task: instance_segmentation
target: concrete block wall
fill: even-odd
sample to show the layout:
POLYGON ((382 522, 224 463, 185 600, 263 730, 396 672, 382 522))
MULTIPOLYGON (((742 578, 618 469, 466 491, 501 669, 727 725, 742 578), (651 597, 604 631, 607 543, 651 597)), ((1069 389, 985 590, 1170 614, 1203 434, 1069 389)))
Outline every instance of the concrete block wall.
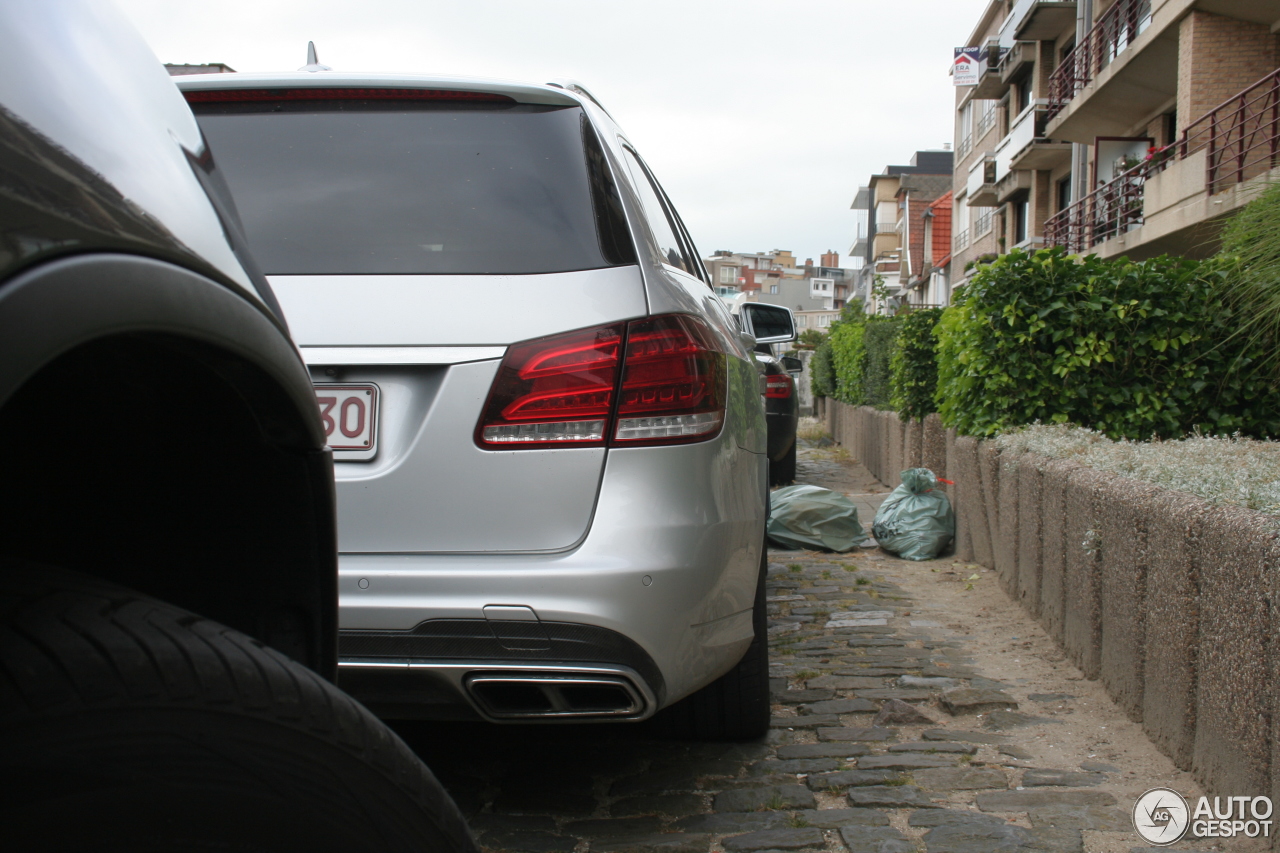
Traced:
POLYGON ((939 416, 934 413, 927 416, 922 423, 922 440, 921 467, 925 467, 931 470, 940 478, 947 479, 947 432, 943 427, 939 416))
POLYGON ((881 481, 892 487, 896 487, 901 484, 900 472, 904 467, 904 425, 898 416, 896 412, 883 412, 882 416, 888 437, 888 457, 883 475, 877 475, 881 481))
POLYGON ((1144 692, 1142 710, 1144 729, 1160 749, 1172 758, 1179 769, 1190 770, 1196 721, 1197 656, 1200 612, 1198 589, 1197 553, 1205 516, 1212 507, 1201 499, 1174 493, 1163 493, 1153 501, 1153 511, 1147 515, 1148 556, 1144 623, 1144 683, 1153 688, 1144 692))
POLYGON ((1101 633, 1099 660, 1100 676, 1109 693, 1131 720, 1141 723, 1144 693, 1143 668, 1145 651, 1146 589, 1149 562, 1147 518, 1161 489, 1119 476, 1105 480, 1096 494, 1100 556, 1099 578, 1101 622, 1107 629, 1101 633))
POLYGON ((1061 645, 1065 644, 1064 624, 1065 588, 1067 568, 1067 494, 1070 477, 1079 464, 1065 460, 1049 460, 1043 467, 1041 502, 1041 543, 1040 621, 1052 638, 1061 645))
POLYGON ((1044 459, 1035 455, 1022 459, 1017 468, 1018 489, 1017 500, 1018 526, 1017 567, 1018 577, 1017 581, 1018 597, 1023 607, 1037 620, 1041 614, 1040 596, 1042 564, 1042 532, 1041 501, 1044 459))
POLYGON ((919 425, 906 425, 893 413, 836 405, 868 468, 884 482, 896 463, 911 468, 918 439, 919 463, 957 482, 947 488, 957 514, 955 559, 980 563, 996 570, 1007 593, 1037 619, 1087 677, 1100 680, 1117 703, 1180 768, 1192 771, 1211 796, 1270 794, 1280 803, 1280 629, 1280 527, 1273 518, 1242 508, 1216 507, 1197 497, 1034 454, 1001 453, 993 443, 955 434, 932 416, 919 425))
POLYGON ((988 442, 979 442, 977 447, 978 465, 983 506, 985 510, 985 529, 990 545, 990 556, 983 564, 995 568, 995 551, 999 536, 998 517, 998 498, 999 452, 995 446, 988 442))
POLYGON ((1019 538, 1018 533, 1019 507, 1018 496, 1017 457, 1013 454, 1002 454, 998 461, 999 473, 996 495, 998 535, 993 548, 993 556, 1000 583, 1008 595, 1015 599, 1019 599, 1018 564, 1018 552, 1019 538))
POLYGON ((1063 581, 1063 643, 1070 658, 1087 678, 1096 680, 1100 676, 1101 626, 1100 575, 1101 558, 1100 521, 1098 509, 1098 492, 1110 481, 1116 479, 1114 475, 1081 467, 1072 471, 1068 478, 1066 499, 1064 576, 1063 581))
POLYGON ((946 486, 948 497, 956 510, 956 535, 954 547, 956 559, 970 563, 974 558, 972 538, 969 528, 969 514, 957 511, 960 500, 960 483, 964 481, 960 474, 961 462, 961 451, 958 446, 958 438, 955 429, 947 429, 945 433, 945 464, 948 479, 952 480, 953 484, 946 486))
POLYGON ((1200 613, 1196 721, 1192 770, 1211 790, 1247 793, 1269 789, 1270 740, 1269 721, 1276 686, 1269 681, 1267 651, 1271 636, 1268 573, 1275 568, 1274 527, 1266 517, 1240 507, 1213 508, 1205 517, 1199 553, 1199 587, 1200 613))
POLYGON ((903 453, 902 466, 903 470, 922 467, 923 422, 907 420, 903 422, 903 453))
POLYGON ((965 526, 972 560, 988 566, 994 565, 990 534, 987 525, 979 467, 978 440, 967 436, 958 436, 955 441, 956 468, 952 477, 957 483, 957 498, 954 509, 959 513, 962 507, 967 508, 965 526))

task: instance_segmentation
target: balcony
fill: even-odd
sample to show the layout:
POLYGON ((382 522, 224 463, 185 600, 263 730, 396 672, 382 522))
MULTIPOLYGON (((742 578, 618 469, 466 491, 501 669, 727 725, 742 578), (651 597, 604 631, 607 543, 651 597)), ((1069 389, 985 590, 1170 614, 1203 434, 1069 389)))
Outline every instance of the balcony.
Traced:
POLYGON ((996 203, 996 161, 990 157, 984 157, 973 164, 970 168, 966 186, 968 207, 990 206, 996 203))
POLYGON ((1004 181, 1011 173, 1023 170, 1037 170, 1052 169, 1070 160, 1071 144, 1053 141, 1045 137, 1044 130, 1047 120, 1047 109, 1041 100, 1029 106, 1014 119, 1010 132, 995 149, 997 183, 1004 181))
POLYGON ((1044 229, 1047 245, 1063 245, 1073 252, 1084 252, 1109 239, 1148 225, 1151 216, 1157 219, 1146 228, 1138 243, 1175 240, 1187 228, 1198 227, 1203 221, 1224 215, 1247 201, 1250 193, 1226 193, 1234 187, 1256 179, 1263 182, 1271 180, 1280 164, 1280 69, 1256 82, 1189 125, 1178 142, 1151 152, 1146 159, 1051 218, 1044 229), (1147 182, 1176 164, 1174 179, 1190 181, 1195 173, 1202 174, 1199 193, 1192 186, 1183 192, 1166 185, 1176 181, 1166 175, 1152 200, 1147 198, 1147 182))
POLYGON ((875 232, 876 235, 887 234, 898 234, 898 225, 897 220, 890 222, 876 221, 875 232))
POLYGON ((953 236, 952 241, 952 250, 953 254, 958 253, 968 247, 969 243, 969 232, 967 229, 960 231, 953 236))
POLYGON ((1050 77, 1049 86, 1049 117, 1053 118, 1067 106, 1085 86, 1089 85, 1101 71, 1124 52, 1151 22, 1151 0, 1117 0, 1098 20, 1082 42, 1077 45, 1050 77))
POLYGON ((1045 244, 1050 246, 1063 245, 1070 253, 1083 253, 1107 239, 1126 233, 1143 224, 1143 186, 1150 173, 1148 163, 1140 163, 1053 216, 1045 223, 1045 244))
POLYGON ((1012 201, 1023 201, 1029 196, 1034 180, 1034 173, 1026 170, 1015 170, 1007 173, 996 182, 996 200, 999 205, 1012 201))
POLYGON ((1055 39, 1065 30, 1074 25, 1076 14, 1076 0, 1018 0, 1003 26, 1001 32, 1002 44, 1014 39, 1038 41, 1055 39))
POLYGON ((1029 41, 1019 41, 1007 50, 1002 57, 998 68, 1002 83, 1007 87, 1012 83, 1014 78, 1031 66, 1037 61, 1038 43, 1029 41))
POLYGON ((1098 23, 1050 77, 1050 119, 1047 129, 1051 137, 1060 141, 1090 144, 1099 136, 1128 136, 1135 119, 1165 111, 1178 95, 1180 15, 1194 5, 1203 7, 1203 0, 1117 0, 1102 13, 1098 23))
POLYGON ((982 49, 979 59, 981 70, 978 84, 971 89, 969 95, 970 99, 996 99, 1001 97, 1007 89, 1007 85, 1001 80, 998 68, 1003 51, 998 40, 992 38, 982 49))

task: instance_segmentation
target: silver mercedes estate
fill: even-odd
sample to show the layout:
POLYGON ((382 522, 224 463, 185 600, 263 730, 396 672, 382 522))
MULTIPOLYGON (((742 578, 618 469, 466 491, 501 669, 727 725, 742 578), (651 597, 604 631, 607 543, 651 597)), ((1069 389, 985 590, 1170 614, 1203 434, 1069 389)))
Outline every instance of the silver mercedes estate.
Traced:
POLYGON ((383 717, 524 721, 643 720, 659 712, 669 731, 699 738, 752 738, 766 731, 769 715, 763 591, 764 529, 768 498, 765 422, 751 331, 764 340, 787 340, 795 328, 758 304, 736 321, 716 295, 685 227, 652 173, 607 111, 577 83, 530 85, 462 78, 307 71, 297 73, 196 75, 178 81, 210 144, 216 174, 229 185, 253 254, 269 279, 307 363, 336 463, 340 564, 340 684, 383 717))

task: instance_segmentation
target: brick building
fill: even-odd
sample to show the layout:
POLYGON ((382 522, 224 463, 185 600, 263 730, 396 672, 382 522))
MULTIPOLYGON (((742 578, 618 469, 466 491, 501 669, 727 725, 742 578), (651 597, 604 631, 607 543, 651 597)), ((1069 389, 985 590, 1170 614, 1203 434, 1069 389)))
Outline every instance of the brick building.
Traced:
POLYGON ((1276 174, 1280 105, 1280 0, 991 0, 966 44, 985 48, 979 84, 957 88, 957 150, 951 286, 963 284, 971 260, 1017 246, 1065 245, 1071 251, 1139 259, 1166 253, 1202 256, 1215 252, 1222 222, 1276 174), (978 233, 976 211, 991 212, 990 232, 978 233), (980 134, 973 115, 993 115, 980 134))
POLYGON ((952 193, 948 191, 927 205, 922 217, 922 261, 916 273, 908 282, 907 303, 917 307, 935 307, 949 305, 949 266, 951 258, 951 237, 952 193))
POLYGON ((890 311, 909 301, 910 282, 926 267, 925 244, 925 213, 930 203, 950 190, 953 159, 952 151, 916 151, 908 165, 889 165, 882 173, 871 176, 868 185, 859 189, 851 206, 857 215, 860 230, 849 253, 862 258, 853 295, 863 300, 869 313, 890 311), (883 289, 883 296, 877 296, 877 281, 883 289))

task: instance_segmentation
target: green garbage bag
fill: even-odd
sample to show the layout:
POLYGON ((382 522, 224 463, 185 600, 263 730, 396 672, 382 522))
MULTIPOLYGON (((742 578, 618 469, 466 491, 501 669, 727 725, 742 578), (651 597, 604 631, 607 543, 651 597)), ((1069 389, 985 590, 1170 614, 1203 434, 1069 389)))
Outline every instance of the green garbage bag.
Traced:
POLYGON ((813 485, 793 485, 772 491, 770 516, 767 525, 768 538, 779 547, 790 549, 807 549, 842 552, 849 551, 867 541, 867 537, 859 520, 856 506, 842 494, 813 485))
POLYGON ((880 507, 873 521, 873 534, 881 548, 909 560, 929 560, 941 553, 955 535, 955 520, 953 510, 934 473, 926 468, 915 468, 901 472, 902 485, 893 490, 880 507))

